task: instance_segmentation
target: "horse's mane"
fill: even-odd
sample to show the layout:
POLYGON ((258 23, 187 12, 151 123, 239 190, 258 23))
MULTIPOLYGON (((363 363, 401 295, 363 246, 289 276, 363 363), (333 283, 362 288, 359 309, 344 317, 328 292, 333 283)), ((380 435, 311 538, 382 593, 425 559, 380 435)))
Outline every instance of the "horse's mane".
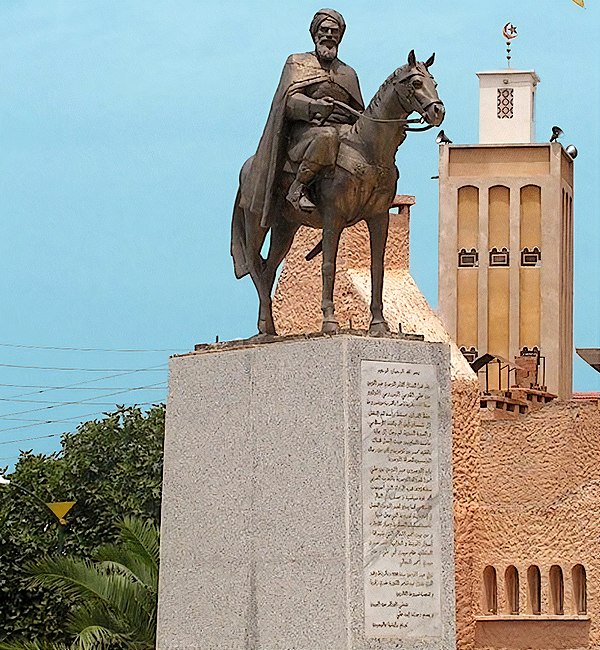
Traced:
POLYGON ((391 84, 399 77, 403 77, 408 70, 413 69, 420 72, 427 71, 423 64, 419 62, 412 68, 408 63, 398 68, 392 73, 388 77, 383 83, 378 90, 369 103, 366 110, 377 108, 380 104, 390 84, 391 84))

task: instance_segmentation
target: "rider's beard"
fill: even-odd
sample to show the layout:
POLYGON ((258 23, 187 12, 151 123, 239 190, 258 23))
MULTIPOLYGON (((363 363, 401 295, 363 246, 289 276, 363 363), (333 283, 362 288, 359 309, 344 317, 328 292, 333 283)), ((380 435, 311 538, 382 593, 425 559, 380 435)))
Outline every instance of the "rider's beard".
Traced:
POLYGON ((319 58, 328 61, 333 61, 337 56, 338 49, 337 45, 331 41, 322 42, 316 44, 316 51, 319 58))

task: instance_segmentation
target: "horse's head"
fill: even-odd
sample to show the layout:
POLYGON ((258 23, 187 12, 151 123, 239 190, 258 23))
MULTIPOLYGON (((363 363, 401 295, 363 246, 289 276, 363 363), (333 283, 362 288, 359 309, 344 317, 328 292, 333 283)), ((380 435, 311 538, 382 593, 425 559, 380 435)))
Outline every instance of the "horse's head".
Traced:
POLYGON ((427 123, 432 126, 439 126, 443 121, 445 114, 445 108, 439 97, 436 89, 437 85, 433 77, 429 72, 429 67, 434 63, 435 53, 426 62, 417 62, 413 49, 408 56, 408 64, 398 69, 394 75, 394 87, 401 105, 409 113, 418 112, 427 123))

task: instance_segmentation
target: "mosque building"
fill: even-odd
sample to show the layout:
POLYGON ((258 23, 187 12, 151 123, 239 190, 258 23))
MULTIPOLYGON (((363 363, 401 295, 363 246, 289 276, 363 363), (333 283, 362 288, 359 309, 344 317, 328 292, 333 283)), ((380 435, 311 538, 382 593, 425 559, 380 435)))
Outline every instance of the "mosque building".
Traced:
MULTIPOLYGON (((535 95, 539 79, 535 72, 509 69, 478 73, 480 88, 480 135, 478 144, 440 143, 439 174, 439 311, 435 314, 410 276, 408 249, 410 209, 415 197, 398 195, 392 208, 384 290, 384 313, 393 330, 422 334, 426 340, 447 342, 451 348, 454 510, 457 647, 463 650, 600 648, 600 403, 598 394, 572 394, 573 322, 573 242, 574 152, 557 142, 535 142, 535 95)), ((321 233, 303 227, 285 261, 273 301, 277 331, 283 335, 320 330, 320 264, 304 259, 319 239, 321 233)), ((342 233, 335 290, 336 314, 343 328, 368 329, 370 290, 370 258, 367 227, 361 222, 342 233)))

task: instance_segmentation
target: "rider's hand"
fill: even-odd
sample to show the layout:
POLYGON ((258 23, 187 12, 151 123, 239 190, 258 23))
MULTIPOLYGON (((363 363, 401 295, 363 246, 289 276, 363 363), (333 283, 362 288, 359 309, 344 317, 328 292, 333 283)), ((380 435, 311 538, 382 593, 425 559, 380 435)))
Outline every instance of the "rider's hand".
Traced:
POLYGON ((313 99, 310 104, 310 111, 311 119, 319 119, 323 121, 327 119, 331 114, 335 107, 332 100, 329 98, 322 99, 313 99))
POLYGON ((333 110, 328 119, 329 123, 348 124, 353 124, 357 118, 342 107, 336 105, 333 110))

